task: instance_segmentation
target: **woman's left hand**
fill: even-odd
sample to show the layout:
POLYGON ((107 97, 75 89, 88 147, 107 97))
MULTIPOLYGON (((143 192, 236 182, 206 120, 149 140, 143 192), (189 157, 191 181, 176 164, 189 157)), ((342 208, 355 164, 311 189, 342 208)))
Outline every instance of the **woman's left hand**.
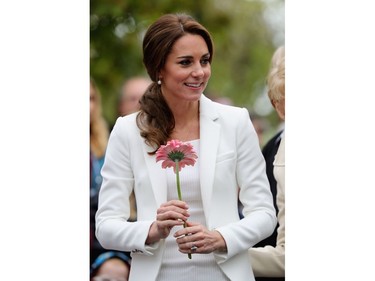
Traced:
POLYGON ((220 233, 216 230, 210 231, 204 226, 198 223, 187 222, 187 227, 180 230, 175 233, 174 236, 178 245, 180 252, 186 254, 190 253, 194 254, 195 253, 206 254, 211 253, 215 251, 226 252, 226 244, 224 239, 220 233))

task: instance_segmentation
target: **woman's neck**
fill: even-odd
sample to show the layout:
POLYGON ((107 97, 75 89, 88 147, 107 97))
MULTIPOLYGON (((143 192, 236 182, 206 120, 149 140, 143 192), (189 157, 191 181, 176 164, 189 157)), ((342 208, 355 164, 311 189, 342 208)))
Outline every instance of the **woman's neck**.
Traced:
POLYGON ((175 123, 175 127, 171 135, 171 139, 178 139, 182 141, 187 141, 197 139, 199 139, 199 101, 196 103, 192 103, 188 106, 184 108, 178 108, 174 111, 172 111, 174 115, 175 123))

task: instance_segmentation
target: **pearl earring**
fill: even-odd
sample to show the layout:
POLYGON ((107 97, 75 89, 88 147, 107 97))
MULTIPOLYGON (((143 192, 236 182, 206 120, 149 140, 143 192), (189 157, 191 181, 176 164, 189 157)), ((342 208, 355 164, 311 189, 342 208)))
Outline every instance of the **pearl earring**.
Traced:
POLYGON ((160 78, 157 82, 158 85, 161 85, 161 81, 160 78))

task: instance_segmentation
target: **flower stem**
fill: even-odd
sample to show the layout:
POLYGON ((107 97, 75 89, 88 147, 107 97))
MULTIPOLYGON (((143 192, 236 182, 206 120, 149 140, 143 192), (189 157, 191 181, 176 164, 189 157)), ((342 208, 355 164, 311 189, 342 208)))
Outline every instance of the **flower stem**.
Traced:
POLYGON ((177 160, 175 160, 176 165, 175 170, 176 168, 176 179, 177 187, 178 197, 181 202, 182 200, 182 198, 180 186, 179 171, 179 161, 177 160))
MULTIPOLYGON (((176 167, 176 179, 177 187, 178 197, 181 202, 182 200, 181 190, 180 186, 179 171, 179 161, 177 160, 175 160, 176 165, 175 169, 176 167)), ((191 253, 188 253, 188 258, 191 259, 192 257, 191 258, 191 253)), ((187 226, 186 222, 184 222, 184 228, 188 227, 187 226)))

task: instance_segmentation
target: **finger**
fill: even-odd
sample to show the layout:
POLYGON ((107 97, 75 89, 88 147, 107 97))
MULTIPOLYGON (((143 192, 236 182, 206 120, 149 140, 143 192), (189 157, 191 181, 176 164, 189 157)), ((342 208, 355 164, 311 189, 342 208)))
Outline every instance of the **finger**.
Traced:
POLYGON ((187 218, 191 216, 190 215, 187 209, 179 207, 180 206, 172 205, 164 205, 166 206, 161 206, 161 207, 157 209, 157 214, 161 214, 169 212, 175 212, 181 214, 187 218))
POLYGON ((201 232, 204 232, 205 228, 201 225, 197 223, 192 223, 188 221, 186 222, 188 226, 187 227, 182 229, 178 231, 174 234, 174 237, 180 237, 184 236, 191 235, 201 232))
POLYGON ((192 253, 196 252, 198 248, 195 244, 192 244, 192 247, 190 248, 191 252, 192 253))
POLYGON ((186 202, 178 200, 171 200, 169 201, 164 203, 160 206, 162 207, 175 206, 180 208, 188 210, 188 206, 186 202))
POLYGON ((202 246, 205 238, 203 234, 200 232, 201 233, 197 233, 180 236, 176 237, 176 243, 183 248, 191 248, 192 245, 190 244, 194 243, 197 246, 202 246))
POLYGON ((156 221, 156 224, 158 232, 162 239, 163 238, 168 237, 171 231, 174 226, 182 226, 180 225, 184 223, 182 222, 181 222, 173 220, 170 220, 166 221, 156 221))
POLYGON ((199 223, 189 221, 187 222, 186 222, 188 227, 197 226, 198 226, 201 224, 199 223))
POLYGON ((161 207, 157 209, 157 214, 162 214, 168 212, 174 212, 179 213, 183 215, 188 217, 190 216, 189 212, 185 209, 179 207, 173 206, 168 206, 166 207, 161 207))
POLYGON ((159 229, 167 229, 169 232, 173 227, 177 226, 181 226, 185 223, 183 221, 179 220, 163 220, 161 221, 157 220, 157 224, 159 229))
POLYGON ((156 217, 157 220, 159 221, 172 220, 176 220, 184 222, 188 219, 188 218, 189 217, 184 214, 174 211, 170 210, 162 213, 158 213, 156 217))
POLYGON ((183 253, 199 253, 200 251, 200 249, 195 242, 187 244, 186 244, 180 247, 179 246, 179 251, 183 253))

